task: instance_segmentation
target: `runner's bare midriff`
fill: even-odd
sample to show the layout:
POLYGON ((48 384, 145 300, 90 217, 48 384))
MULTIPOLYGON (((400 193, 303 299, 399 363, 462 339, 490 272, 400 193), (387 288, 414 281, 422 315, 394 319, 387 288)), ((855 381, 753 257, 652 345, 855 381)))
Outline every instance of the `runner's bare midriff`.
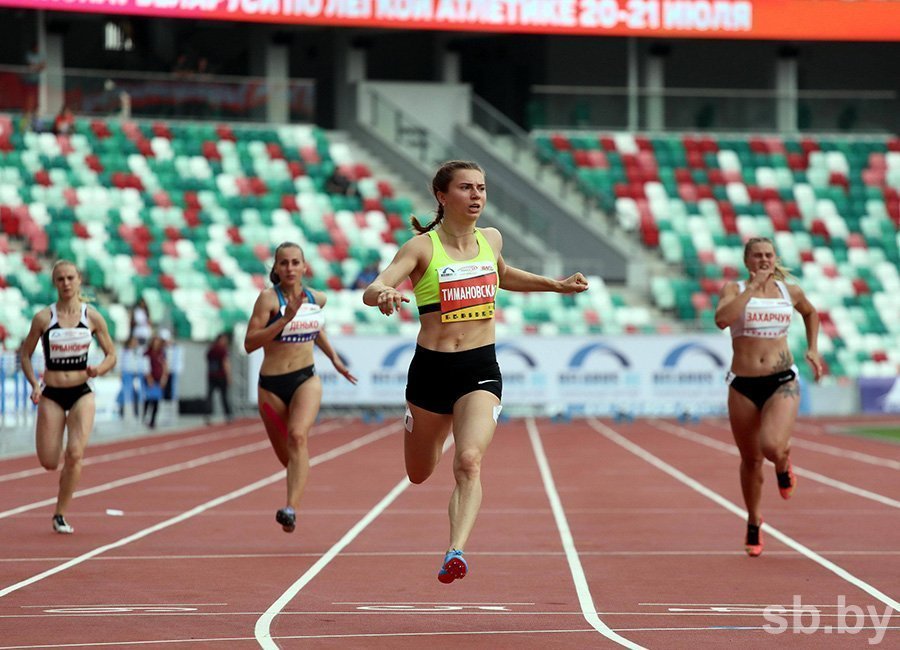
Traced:
POLYGON ((421 328, 416 342, 424 348, 439 352, 456 352, 474 349, 495 343, 495 334, 494 319, 483 319, 460 323, 447 323, 441 322, 441 314, 436 312, 419 315, 421 328))
POLYGON ((785 338, 767 340, 763 339, 744 337, 733 339, 733 357, 731 371, 737 376, 765 376, 789 369, 794 362, 785 338))

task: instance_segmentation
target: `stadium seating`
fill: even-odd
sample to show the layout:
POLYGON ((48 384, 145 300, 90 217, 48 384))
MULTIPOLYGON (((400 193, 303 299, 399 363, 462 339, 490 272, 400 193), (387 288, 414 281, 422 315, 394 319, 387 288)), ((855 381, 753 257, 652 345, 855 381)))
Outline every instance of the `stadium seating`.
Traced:
MULTIPOLYGON (((753 236, 771 237, 784 263, 790 267, 821 314, 820 348, 833 376, 894 376, 900 368, 900 251, 900 199, 900 138, 814 138, 679 136, 658 137, 582 132, 535 135, 541 160, 556 166, 646 246, 657 250, 673 271, 668 277, 651 278, 651 292, 656 306, 707 331, 715 329, 713 314, 721 287, 726 281, 743 277, 743 242, 753 236)), ((799 354, 806 344, 802 325, 791 329, 791 345, 799 354)))
MULTIPOLYGON (((418 328, 412 310, 404 310, 399 319, 389 319, 362 305, 360 291, 350 290, 361 268, 374 259, 385 265, 410 235, 406 221, 413 204, 355 160, 347 144, 330 141, 323 130, 309 125, 268 128, 179 123, 78 120, 73 136, 13 131, 0 155, 0 217, 6 247, 11 240, 22 241, 21 250, 0 256, 0 303, 11 316, 2 333, 7 349, 17 347, 35 310, 56 299, 47 268, 53 258, 71 259, 83 270, 87 292, 100 291, 108 300, 99 300, 115 340, 124 340, 129 330, 128 307, 143 296, 154 322, 169 322, 178 337, 205 341, 247 319, 260 289, 267 286, 273 248, 284 240, 301 244, 311 269, 306 284, 329 292, 329 321, 334 331, 365 333, 414 333, 418 328), (357 196, 329 195, 324 183, 336 166, 356 182, 357 196)), ((596 277, 591 293, 580 296, 501 294, 498 314, 499 328, 510 333, 606 333, 655 331, 646 308, 629 307, 596 277)))
MULTIPOLYGON (((177 336, 202 341, 247 319, 258 291, 266 285, 273 247, 285 240, 301 243, 310 265, 308 285, 329 291, 330 322, 338 332, 380 333, 416 332, 415 318, 409 310, 392 320, 362 306, 359 291, 349 290, 360 269, 373 259, 385 264, 410 234, 405 222, 413 204, 357 161, 345 143, 330 141, 323 130, 309 125, 270 128, 180 123, 79 120, 71 137, 21 131, 6 119, 0 146, 0 300, 5 315, 0 343, 13 349, 24 336, 33 311, 55 299, 47 265, 57 257, 73 259, 85 274, 86 285, 107 298, 99 301, 117 341, 128 335, 128 308, 142 295, 155 322, 170 322, 177 336), (329 195, 324 183, 336 166, 357 183, 357 196, 329 195)), ((768 235, 823 316, 820 347, 833 374, 850 377, 895 374, 900 360, 900 280, 897 273, 900 214, 900 140, 887 138, 862 140, 758 137, 645 137, 628 134, 554 134, 535 137, 542 159, 559 167, 613 214, 621 227, 661 254, 674 273, 650 279, 654 305, 689 327, 713 331, 715 303, 722 284, 743 274, 742 245, 749 236, 768 235)), ((592 291, 577 296, 499 293, 497 319, 500 333, 587 334, 667 331, 678 325, 655 322, 648 308, 628 305, 599 278, 591 278, 592 291)), ((799 351, 803 346, 803 327, 793 327, 791 343, 799 351)))
POLYGON ((365 165, 353 162, 346 145, 330 143, 322 130, 309 126, 240 129, 211 124, 177 124, 79 120, 71 137, 17 130, 7 119, 5 144, 0 151, 0 221, 5 245, 20 239, 23 244, 2 257, 0 300, 16 314, 5 326, 7 348, 19 341, 34 309, 55 299, 42 255, 72 259, 85 273, 86 285, 111 294, 113 301, 108 314, 117 340, 128 334, 127 309, 141 295, 147 299, 154 321, 171 320, 178 336, 204 341, 248 316, 260 287, 264 287, 274 245, 292 240, 302 245, 310 265, 309 286, 336 291, 352 284, 360 268, 374 258, 386 263, 409 234, 404 222, 413 207, 408 199, 395 197, 389 184, 375 179, 365 165), (357 196, 330 196, 322 187, 335 166, 357 183, 357 196))

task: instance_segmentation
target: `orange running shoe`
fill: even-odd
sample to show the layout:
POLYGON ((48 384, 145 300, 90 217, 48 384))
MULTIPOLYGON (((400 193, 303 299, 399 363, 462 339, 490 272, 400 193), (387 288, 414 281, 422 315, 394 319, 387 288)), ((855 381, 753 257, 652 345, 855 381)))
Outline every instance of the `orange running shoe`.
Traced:
POLYGON ((761 532, 761 528, 763 523, 761 519, 759 525, 748 524, 745 545, 745 550, 750 557, 758 557, 763 552, 763 537, 761 532))
POLYGON ((792 466, 789 460, 788 470, 785 472, 776 472, 778 486, 781 497, 786 500, 791 498, 796 486, 796 478, 792 470, 792 466))

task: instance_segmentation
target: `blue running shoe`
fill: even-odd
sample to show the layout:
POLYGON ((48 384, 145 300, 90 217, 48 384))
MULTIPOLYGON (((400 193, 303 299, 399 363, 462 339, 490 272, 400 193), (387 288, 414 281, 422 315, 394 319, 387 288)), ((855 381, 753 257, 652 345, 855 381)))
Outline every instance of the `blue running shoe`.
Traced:
POLYGON ((294 509, 289 506, 277 511, 275 518, 277 522, 282 525, 284 532, 290 533, 295 530, 296 515, 294 509))
POLYGON ((438 574, 438 580, 443 583, 448 584, 457 579, 461 579, 465 577, 467 573, 467 563, 463 556, 463 551, 454 549, 446 553, 442 567, 438 574))

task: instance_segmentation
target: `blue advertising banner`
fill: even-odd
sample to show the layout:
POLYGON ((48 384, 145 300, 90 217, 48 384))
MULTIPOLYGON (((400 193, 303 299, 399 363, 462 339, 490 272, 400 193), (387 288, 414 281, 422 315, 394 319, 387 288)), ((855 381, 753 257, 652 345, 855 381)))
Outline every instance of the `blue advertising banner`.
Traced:
POLYGON ((865 377, 858 380, 860 395, 860 408, 865 413, 900 413, 900 377, 865 377))
MULTIPOLYGON (((699 415, 723 415, 726 411, 727 389, 724 378, 730 364, 730 338, 722 335, 673 336, 553 337, 522 336, 505 338, 495 346, 503 378, 503 404, 508 413, 523 412, 546 415, 565 413, 572 415, 612 415, 623 413, 635 416, 670 416, 688 413, 699 415)), ((359 380, 358 386, 352 385, 336 372, 328 359, 316 352, 316 370, 323 383, 323 404, 335 406, 400 406, 404 404, 407 371, 415 349, 415 341, 404 337, 364 336, 341 336, 329 335, 332 345, 359 380)), ((251 355, 248 398, 254 403, 260 355, 251 355)))

